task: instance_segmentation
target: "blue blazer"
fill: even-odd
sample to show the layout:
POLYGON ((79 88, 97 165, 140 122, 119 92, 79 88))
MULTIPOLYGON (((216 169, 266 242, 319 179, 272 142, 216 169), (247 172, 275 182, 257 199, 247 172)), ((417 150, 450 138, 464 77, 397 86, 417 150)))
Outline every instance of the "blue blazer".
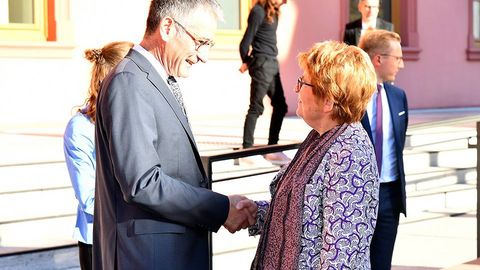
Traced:
MULTIPOLYGON (((408 105, 405 92, 401 89, 388 83, 384 83, 384 86, 391 114, 391 118, 393 129, 395 145, 395 149, 397 154, 397 165, 400 184, 402 202, 400 211, 406 215, 406 205, 405 176, 403 158, 403 151, 405 144, 406 136, 406 132, 408 124, 408 105)), ((371 127, 367 113, 366 112, 361 121, 362 125, 367 132, 371 141, 373 142, 371 127)))

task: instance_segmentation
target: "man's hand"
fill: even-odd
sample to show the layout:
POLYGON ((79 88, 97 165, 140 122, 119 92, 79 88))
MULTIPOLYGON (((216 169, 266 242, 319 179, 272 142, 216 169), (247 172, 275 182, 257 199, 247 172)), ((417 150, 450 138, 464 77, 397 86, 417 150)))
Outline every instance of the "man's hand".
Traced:
POLYGON ((247 198, 243 196, 239 195, 229 195, 230 206, 229 213, 226 221, 225 222, 224 226, 230 233, 234 233, 239 230, 255 224, 256 215, 257 211, 257 207, 255 203, 247 198))

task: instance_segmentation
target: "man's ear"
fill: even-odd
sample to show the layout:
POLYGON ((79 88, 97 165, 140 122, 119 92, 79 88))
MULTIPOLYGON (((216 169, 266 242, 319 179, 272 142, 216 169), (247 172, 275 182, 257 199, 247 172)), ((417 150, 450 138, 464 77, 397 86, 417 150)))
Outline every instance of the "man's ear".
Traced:
POLYGON ((375 54, 373 58, 371 59, 372 61, 372 65, 373 63, 374 67, 377 67, 381 65, 382 61, 381 55, 379 54, 375 54))
POLYGON ((164 41, 168 41, 173 35, 175 31, 174 28, 174 22, 173 18, 169 17, 166 17, 162 19, 159 24, 159 32, 161 37, 164 41))

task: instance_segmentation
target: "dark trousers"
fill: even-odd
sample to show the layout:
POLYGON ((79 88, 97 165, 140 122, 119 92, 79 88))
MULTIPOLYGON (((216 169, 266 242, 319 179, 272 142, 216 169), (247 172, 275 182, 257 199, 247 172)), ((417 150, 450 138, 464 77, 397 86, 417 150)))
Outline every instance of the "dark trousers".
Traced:
POLYGON ((244 126, 243 141, 243 148, 248 148, 253 146, 254 142, 254 133, 258 117, 263 114, 264 109, 263 100, 266 94, 270 98, 273 109, 270 123, 268 145, 277 144, 279 139, 279 135, 283 121, 283 119, 288 110, 280 77, 278 62, 276 58, 263 56, 255 56, 249 66, 249 73, 251 77, 250 103, 244 126))
POLYGON ((92 268, 92 245, 86 244, 82 242, 79 241, 78 243, 79 249, 79 257, 81 270, 91 270, 92 268))
POLYGON ((373 270, 387 270, 391 269, 391 262, 398 228, 401 205, 401 194, 399 180, 389 183, 380 184, 379 201, 379 207, 377 221, 370 248, 371 268, 373 270))

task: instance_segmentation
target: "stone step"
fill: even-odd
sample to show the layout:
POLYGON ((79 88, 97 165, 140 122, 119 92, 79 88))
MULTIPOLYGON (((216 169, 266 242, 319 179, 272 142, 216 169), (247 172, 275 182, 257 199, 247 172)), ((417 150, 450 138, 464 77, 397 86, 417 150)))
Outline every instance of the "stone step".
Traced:
POLYGON ((71 215, 76 213, 77 203, 72 187, 41 191, 34 191, 4 194, 0 195, 0 224, 12 223, 24 220, 29 220, 42 219, 46 217, 58 217, 71 215))
POLYGON ((42 190, 54 189, 71 187, 71 184, 65 162, 48 162, 40 164, 25 165, 19 166, 6 166, 0 167, 0 187, 0 194, 42 190))
POLYGON ((66 247, 62 246, 56 248, 39 250, 34 252, 29 252, 21 254, 0 257, 0 264, 2 269, 9 270, 23 270, 27 269, 44 270, 80 270, 80 267, 78 259, 78 247, 74 246, 68 246, 66 247))
POLYGON ((0 133, 0 166, 2 167, 11 165, 26 164, 31 164, 49 162, 55 162, 64 161, 63 146, 63 139, 61 135, 50 136, 40 135, 30 135, 12 134, 0 133))
POLYGON ((407 138, 406 147, 414 147, 423 146, 441 143, 449 144, 451 142, 460 141, 464 141, 468 138, 476 135, 476 129, 467 127, 443 126, 439 126, 437 127, 426 128, 416 129, 409 129, 407 132, 407 138))
POLYGON ((404 150, 404 167, 406 173, 420 171, 425 168, 432 167, 463 168, 471 168, 476 167, 476 149, 470 149, 466 148, 462 148, 447 150, 440 149, 435 151, 426 151, 417 149, 409 150, 404 150))
POLYGON ((455 184, 446 186, 419 191, 407 191, 407 199, 408 219, 411 221, 416 221, 423 218, 437 215, 444 216, 458 215, 467 213, 476 209, 476 204, 471 203, 476 201, 476 184, 455 184))
POLYGON ((431 167, 427 167, 414 171, 406 171, 406 186, 407 192, 423 191, 442 187, 457 184, 472 184, 476 183, 476 168, 450 168, 431 167))
MULTIPOLYGON (((0 255, 18 252, 22 252, 34 249, 76 244, 76 241, 72 238, 75 226, 76 216, 74 215, 64 216, 63 217, 38 219, 25 221, 20 221, 12 223, 4 223, 0 224, 0 255)), ((0 268, 2 269, 0 262, 0 268)))

